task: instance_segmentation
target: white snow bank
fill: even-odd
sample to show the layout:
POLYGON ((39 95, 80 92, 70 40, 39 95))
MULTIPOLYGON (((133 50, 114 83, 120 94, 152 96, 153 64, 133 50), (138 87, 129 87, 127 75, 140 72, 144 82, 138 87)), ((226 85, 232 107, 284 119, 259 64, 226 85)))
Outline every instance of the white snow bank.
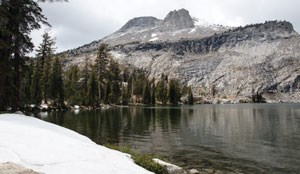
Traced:
POLYGON ((0 114, 0 163, 8 162, 12 162, 34 170, 38 172, 49 174, 66 174, 64 173, 80 174, 84 173, 89 174, 150 174, 150 172, 137 165, 130 159, 128 154, 121 153, 96 144, 86 137, 75 132, 41 120, 31 117, 24 116, 16 114, 0 114))

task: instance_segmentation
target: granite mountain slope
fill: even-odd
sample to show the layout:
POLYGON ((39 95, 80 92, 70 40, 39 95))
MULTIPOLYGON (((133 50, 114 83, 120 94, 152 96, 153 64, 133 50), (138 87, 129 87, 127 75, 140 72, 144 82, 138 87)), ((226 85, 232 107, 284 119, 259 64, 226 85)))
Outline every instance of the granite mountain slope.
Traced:
POLYGON ((67 52, 65 63, 78 63, 83 62, 85 55, 94 60, 96 49, 100 42, 108 43, 112 56, 120 63, 142 69, 149 72, 149 78, 159 78, 162 73, 174 78, 179 78, 181 82, 192 86, 194 93, 210 101, 216 100, 221 101, 230 101, 234 102, 243 101, 251 101, 253 97, 261 96, 270 102, 298 102, 300 98, 300 37, 298 33, 294 31, 292 24, 285 21, 270 21, 262 24, 248 25, 244 27, 232 28, 216 25, 203 24, 195 26, 196 22, 189 14, 187 10, 183 9, 171 12, 162 20, 151 17, 147 17, 135 18, 126 23, 121 29, 99 41, 96 41, 79 48, 67 52))

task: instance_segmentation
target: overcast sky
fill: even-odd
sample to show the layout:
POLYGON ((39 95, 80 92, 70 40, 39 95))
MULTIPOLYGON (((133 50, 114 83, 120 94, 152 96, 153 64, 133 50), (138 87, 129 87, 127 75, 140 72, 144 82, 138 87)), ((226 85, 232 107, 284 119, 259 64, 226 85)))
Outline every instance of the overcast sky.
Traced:
MULTIPOLYGON (((300 0, 69 0, 69 2, 51 3, 41 3, 43 12, 52 26, 51 33, 56 38, 56 42, 57 51, 62 51, 80 46, 102 38, 121 28, 127 21, 135 17, 146 16, 153 16, 162 19, 166 16, 168 12, 177 9, 185 8, 189 11, 191 16, 201 19, 213 24, 220 24, 230 26, 241 26, 252 23, 260 23, 269 20, 286 20, 292 23, 296 31, 300 32, 300 0)), ((41 36, 44 29, 32 33, 33 41, 37 46, 41 41, 41 36)))

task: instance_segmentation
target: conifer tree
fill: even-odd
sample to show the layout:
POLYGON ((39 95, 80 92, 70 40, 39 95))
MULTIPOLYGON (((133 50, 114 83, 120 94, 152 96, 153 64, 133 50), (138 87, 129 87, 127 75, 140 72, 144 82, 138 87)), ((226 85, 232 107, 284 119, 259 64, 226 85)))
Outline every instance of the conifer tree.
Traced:
POLYGON ((98 99, 101 104, 101 98, 102 100, 101 93, 102 95, 101 89, 104 85, 104 81, 103 80, 105 75, 107 71, 107 67, 109 59, 109 55, 107 47, 107 45, 103 44, 101 44, 98 49, 98 51, 96 61, 96 69, 95 69, 97 73, 97 77, 98 93, 98 99))
POLYGON ((41 75, 39 67, 39 64, 36 60, 33 72, 33 75, 30 89, 31 93, 31 103, 38 105, 40 105, 42 100, 42 94, 40 81, 41 77, 41 75))
POLYGON ((30 32, 35 29, 41 28, 40 23, 46 23, 45 18, 41 13, 41 9, 36 1, 30 0, 2 0, 0 6, 1 4, 0 13, 0 20, 1 24, 0 31, 0 94, 0 109, 3 109, 7 104, 3 102, 5 97, 11 97, 13 100, 12 106, 14 111, 20 108, 20 96, 22 73, 23 67, 25 63, 26 54, 32 50, 33 46, 30 37, 30 32), (11 88, 14 90, 12 94, 14 96, 6 96, 7 92, 5 91, 6 87, 5 83, 7 80, 12 80, 12 84, 11 88), (14 78, 8 79, 9 76, 14 78))
POLYGON ((121 88, 122 94, 122 99, 121 97, 122 101, 122 105, 128 105, 128 87, 123 85, 122 86, 122 90, 121 88))
POLYGON ((29 60, 24 68, 24 78, 22 79, 21 86, 22 86, 21 93, 21 101, 23 102, 22 105, 23 106, 30 103, 32 101, 31 90, 32 76, 33 78, 34 62, 31 60, 29 60))
POLYGON ((37 57, 40 63, 40 70, 42 75, 41 80, 41 86, 44 102, 47 103, 47 99, 49 96, 49 76, 51 68, 52 57, 54 53, 55 49, 54 46, 55 42, 53 38, 52 39, 48 31, 44 31, 46 32, 42 35, 43 40, 41 44, 39 45, 37 51, 36 49, 37 55, 37 57))
POLYGON ((161 77, 161 78, 157 85, 156 89, 157 91, 156 96, 157 94, 157 99, 161 102, 163 103, 161 104, 166 104, 168 100, 168 98, 167 91, 168 93, 167 86, 167 78, 168 80, 167 75, 166 77, 163 73, 161 77))
POLYGON ((82 77, 81 86, 81 94, 80 94, 83 106, 84 105, 88 105, 88 89, 89 73, 90 73, 89 69, 90 65, 89 62, 88 57, 85 57, 85 60, 84 67, 81 73, 81 79, 82 77))
POLYGON ((119 67, 119 64, 115 61, 111 59, 110 64, 109 70, 111 78, 110 77, 111 83, 111 91, 110 100, 112 103, 119 104, 119 100, 121 95, 121 75, 119 67))
POLYGON ((65 73, 65 92, 66 98, 68 102, 68 104, 72 105, 76 104, 80 104, 81 97, 80 94, 80 85, 79 80, 80 78, 79 73, 79 69, 77 65, 72 65, 68 68, 70 69, 65 73))
POLYGON ((148 81, 148 79, 146 79, 144 83, 143 92, 143 103, 146 104, 150 104, 151 102, 151 96, 150 85, 148 81))
POLYGON ((93 106, 94 107, 98 106, 98 102, 97 98, 98 94, 97 89, 98 86, 95 73, 94 71, 91 71, 90 77, 88 83, 88 102, 89 106, 93 106))
POLYGON ((180 90, 179 85, 180 87, 178 80, 172 79, 169 81, 168 95, 169 101, 172 104, 178 104, 178 103, 180 100, 180 95, 181 97, 180 90))
POLYGON ((62 68, 58 57, 56 57, 54 61, 50 77, 50 90, 51 98, 53 101, 53 105, 60 108, 64 107, 64 87, 62 73, 62 68))
POLYGON ((33 48, 33 44, 30 37, 30 33, 32 30, 41 28, 41 24, 48 24, 45 17, 41 14, 42 10, 38 5, 37 1, 31 0, 1 0, 0 3, 0 110, 2 110, 6 107, 11 104, 13 106, 13 110, 17 110, 20 106, 20 101, 21 81, 24 67, 25 63, 26 56, 33 48), (9 103, 5 100, 8 98, 12 98, 14 102, 9 103), (10 94, 10 89, 15 90, 10 94))
POLYGON ((155 90, 156 92, 155 85, 155 79, 152 79, 151 84, 151 104, 154 105, 156 104, 156 99, 155 90))

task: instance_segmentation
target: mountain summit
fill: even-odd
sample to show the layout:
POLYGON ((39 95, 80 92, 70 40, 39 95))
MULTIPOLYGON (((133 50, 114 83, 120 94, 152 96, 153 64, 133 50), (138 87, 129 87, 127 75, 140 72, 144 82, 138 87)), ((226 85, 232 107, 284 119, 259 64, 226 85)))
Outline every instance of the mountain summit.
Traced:
POLYGON ((201 38, 217 33, 222 32, 230 28, 219 25, 211 25, 207 23, 204 25, 195 25, 196 20, 190 16, 189 12, 184 9, 180 9, 169 12, 164 19, 158 19, 154 17, 140 17, 134 18, 128 21, 123 27, 114 33, 104 38, 103 41, 112 45, 123 44, 133 42, 149 42, 174 41, 179 39, 194 38, 201 38))
POLYGON ((163 21, 161 27, 166 29, 169 30, 179 30, 191 28, 194 28, 194 22, 188 11, 184 9, 179 9, 181 10, 175 10, 168 13, 168 14, 163 21))
POLYGON ((94 59, 96 55, 96 50, 101 42, 105 43, 109 45, 110 52, 115 60, 126 66, 138 68, 148 72, 150 78, 159 79, 163 73, 171 78, 178 78, 182 83, 192 87, 194 95, 198 97, 203 102, 209 102, 216 103, 221 101, 225 101, 234 103, 239 102, 249 102, 264 99, 268 102, 300 102, 300 36, 293 28, 291 23, 284 21, 270 21, 259 24, 253 24, 242 27, 232 28, 226 27, 219 25, 214 25, 201 21, 197 25, 186 9, 171 11, 163 20, 152 17, 140 17, 129 20, 121 29, 99 41, 94 42, 68 52, 68 55, 64 62, 68 64, 77 64, 83 61, 86 56, 94 59))

